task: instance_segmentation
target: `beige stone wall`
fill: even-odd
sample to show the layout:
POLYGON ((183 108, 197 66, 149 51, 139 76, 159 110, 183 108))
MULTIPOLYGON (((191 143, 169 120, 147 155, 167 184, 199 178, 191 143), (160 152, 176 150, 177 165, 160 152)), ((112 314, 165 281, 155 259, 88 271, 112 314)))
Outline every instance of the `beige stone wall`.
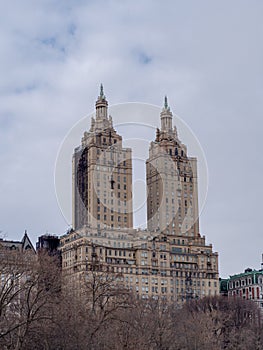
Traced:
POLYGON ((78 229, 85 225, 100 229, 113 228, 132 228, 133 224, 132 189, 132 155, 131 148, 122 148, 122 138, 113 127, 112 120, 108 115, 107 110, 107 101, 100 96, 96 103, 96 119, 92 119, 91 128, 89 132, 85 132, 80 147, 75 150, 73 157, 73 172, 72 176, 73 190, 73 227, 78 229))
POLYGON ((75 152, 73 158, 73 183, 74 231, 61 238, 62 267, 69 280, 77 290, 81 288, 81 276, 89 273, 91 267, 103 268, 110 273, 121 274, 122 284, 142 298, 157 297, 180 303, 191 298, 198 298, 219 293, 218 256, 212 249, 212 245, 207 245, 204 237, 200 237, 198 215, 197 160, 188 156, 186 146, 179 140, 176 128, 172 126, 172 115, 166 100, 161 115, 161 130, 157 129, 155 141, 150 143, 149 156, 146 162, 147 200, 147 211, 148 229, 143 231, 133 229, 132 210, 132 161, 131 150, 122 147, 122 139, 113 128, 112 121, 107 112, 107 102, 102 91, 96 103, 96 118, 92 120, 90 131, 84 133, 81 145, 75 152))
POLYGON ((126 287, 143 298, 156 297, 162 297, 172 301, 182 302, 189 298, 201 297, 209 295, 215 295, 219 293, 218 260, 218 255, 212 251, 212 245, 205 245, 205 237, 194 239, 185 236, 177 237, 170 235, 161 235, 154 237, 155 234, 148 231, 135 231, 123 232, 118 230, 112 231, 105 231, 101 236, 95 231, 82 231, 70 233, 61 238, 62 265, 64 273, 71 275, 75 282, 80 280, 75 276, 88 272, 93 263, 107 268, 108 272, 120 273, 126 287))
POLYGON ((146 162, 146 177, 148 193, 147 202, 147 211, 148 229, 152 231, 158 230, 177 235, 185 235, 189 237, 197 237, 199 233, 197 177, 197 172, 196 159, 187 156, 187 147, 178 139, 176 127, 172 128, 172 113, 167 105, 161 113, 161 130, 157 129, 156 137, 155 141, 150 143, 149 156, 146 162))

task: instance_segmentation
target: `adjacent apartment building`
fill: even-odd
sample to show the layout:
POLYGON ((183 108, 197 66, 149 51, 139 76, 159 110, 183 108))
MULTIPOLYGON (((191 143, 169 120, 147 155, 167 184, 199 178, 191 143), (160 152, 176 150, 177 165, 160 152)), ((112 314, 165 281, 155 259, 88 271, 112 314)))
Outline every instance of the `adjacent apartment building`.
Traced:
POLYGON ((227 295, 231 297, 239 297, 245 299, 254 301, 263 311, 263 269, 257 270, 248 268, 242 273, 232 275, 227 279, 221 280, 221 292, 224 292, 224 295, 227 295))
POLYGON ((147 201, 147 211, 148 227, 144 230, 133 229, 132 192, 132 149, 122 147, 122 138, 114 129, 112 117, 108 115, 108 104, 102 86, 96 104, 96 118, 92 118, 90 131, 84 133, 80 146, 75 149, 73 156, 73 229, 61 237, 60 244, 63 271, 75 290, 78 290, 88 274, 95 269, 117 275, 125 286, 142 298, 162 298, 180 303, 186 300, 219 293, 218 264, 218 253, 214 252, 211 244, 206 244, 205 237, 200 235, 198 216, 198 194, 197 159, 188 156, 186 147, 179 139, 176 126, 173 126, 173 117, 166 96, 164 106, 160 113, 161 127, 157 129, 155 140, 150 144, 149 157, 146 162, 146 178, 148 194, 147 201))

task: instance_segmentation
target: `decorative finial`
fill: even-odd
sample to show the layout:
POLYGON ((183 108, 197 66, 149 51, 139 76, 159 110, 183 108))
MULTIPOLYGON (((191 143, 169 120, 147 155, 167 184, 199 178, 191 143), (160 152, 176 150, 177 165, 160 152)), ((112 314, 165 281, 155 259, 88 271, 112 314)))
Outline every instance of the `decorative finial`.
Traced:
POLYGON ((109 123, 110 127, 113 127, 113 122, 112 117, 113 116, 109 115, 109 123))
POLYGON ((160 130, 158 127, 156 130, 156 142, 159 142, 160 140, 160 130))
POLYGON ((90 132, 93 132, 94 130, 95 124, 95 120, 93 116, 91 118, 91 123, 90 132))
POLYGON ((167 109, 168 109, 168 103, 167 96, 165 96, 164 101, 164 108, 167 109))
POLYGON ((100 89, 100 98, 103 98, 101 99, 105 98, 103 89, 103 85, 101 82, 100 89))

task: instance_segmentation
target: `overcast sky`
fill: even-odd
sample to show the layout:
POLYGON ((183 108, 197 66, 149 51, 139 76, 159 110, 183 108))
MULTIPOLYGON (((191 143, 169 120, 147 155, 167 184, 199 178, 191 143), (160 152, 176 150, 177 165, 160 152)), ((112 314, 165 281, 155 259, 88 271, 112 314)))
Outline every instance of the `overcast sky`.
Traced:
POLYGON ((139 102, 161 105, 165 94, 169 97, 170 108, 188 124, 201 143, 207 160, 209 175, 209 190, 206 204, 201 216, 201 232, 219 253, 220 263, 220 275, 224 277, 243 271, 245 267, 259 268, 263 251, 262 236, 262 191, 263 107, 263 46, 263 1, 157 1, 89 1, 13 0, 0 3, 1 22, 0 41, 0 150, 1 172, 0 229, 4 237, 20 240, 26 228, 34 244, 38 236, 47 232, 61 234, 68 228, 57 203, 54 186, 54 170, 57 152, 65 135, 76 122, 93 111, 100 83, 103 82, 109 103, 139 102))

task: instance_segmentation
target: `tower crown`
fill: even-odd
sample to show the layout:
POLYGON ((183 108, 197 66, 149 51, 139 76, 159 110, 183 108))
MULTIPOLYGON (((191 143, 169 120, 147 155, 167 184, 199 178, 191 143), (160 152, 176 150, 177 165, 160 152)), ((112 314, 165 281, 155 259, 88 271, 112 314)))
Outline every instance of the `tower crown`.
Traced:
POLYGON ((165 95, 164 102, 164 106, 161 113, 161 131, 166 132, 172 132, 172 114, 168 105, 167 95, 166 97, 165 95))
POLYGON ((103 86, 101 83, 100 88, 100 94, 96 102, 96 120, 103 120, 108 119, 108 102, 104 94, 103 86))

